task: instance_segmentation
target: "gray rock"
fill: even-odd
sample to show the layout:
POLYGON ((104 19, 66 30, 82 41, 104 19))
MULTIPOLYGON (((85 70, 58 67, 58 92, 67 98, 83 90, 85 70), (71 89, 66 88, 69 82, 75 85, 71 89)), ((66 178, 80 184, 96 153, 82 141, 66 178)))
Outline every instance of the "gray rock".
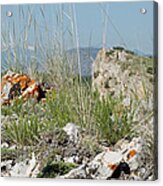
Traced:
POLYGON ((1 164, 1 170, 6 169, 4 170, 8 170, 7 171, 11 169, 13 160, 9 160, 5 161, 2 161, 1 164))
POLYGON ((79 126, 75 125, 77 124, 71 123, 67 123, 65 127, 63 129, 67 134, 69 137, 70 141, 76 144, 78 142, 79 138, 79 126))
POLYGON ((87 178, 86 169, 86 165, 83 165, 79 166, 79 167, 72 170, 67 174, 59 177, 59 178, 70 179, 86 179, 87 178))
POLYGON ((32 159, 23 161, 19 163, 16 163, 15 166, 13 166, 10 172, 10 175, 13 177, 30 177, 32 173, 33 169, 34 170, 36 163, 35 155, 33 153, 32 155, 32 159))
POLYGON ((108 148, 107 148, 101 153, 96 156, 91 162, 87 162, 84 164, 75 169, 72 170, 67 174, 61 177, 64 178, 76 178, 83 179, 81 178, 100 179, 105 179, 112 178, 113 173, 117 170, 118 170, 119 165, 120 167, 124 162, 129 168, 128 173, 122 170, 122 168, 121 168, 119 176, 116 178, 120 179, 143 180, 143 178, 142 174, 144 173, 144 169, 142 169, 143 162, 141 162, 142 156, 142 154, 143 142, 141 138, 133 138, 130 143, 128 140, 128 144, 125 140, 125 144, 120 142, 117 145, 117 151, 114 151, 108 148), (123 148, 119 148, 120 144, 123 144, 123 148), (128 174, 131 172, 130 176, 128 174), (138 173, 141 172, 141 174, 138 173))
POLYGON ((15 145, 13 145, 9 147, 10 150, 14 150, 18 147, 15 145))
POLYGON ((1 144, 1 148, 8 148, 9 146, 9 144, 5 142, 1 144))
POLYGON ((64 162, 71 163, 75 163, 79 161, 79 157, 74 155, 70 157, 65 157, 63 158, 64 162))
POLYGON ((109 151, 110 150, 103 152, 97 155, 93 161, 89 163, 88 168, 89 166, 88 172, 94 172, 94 174, 91 174, 91 177, 95 179, 106 179, 112 175, 113 173, 112 165, 113 166, 117 166, 121 161, 123 157, 121 152, 117 152, 109 151))
MULTIPOLYGON (((100 96, 105 98, 108 94, 109 94, 115 97, 120 95, 120 91, 126 98, 130 99, 132 97, 133 99, 136 94, 140 99, 147 97, 144 91, 144 86, 142 82, 142 71, 144 71, 143 77, 143 81, 147 83, 146 90, 147 92, 151 92, 153 85, 150 81, 149 83, 149 77, 147 77, 146 68, 146 67, 141 65, 142 58, 128 52, 123 49, 119 49, 113 48, 115 49, 101 49, 98 53, 94 62, 93 61, 92 70, 92 86, 93 90, 98 90, 100 94, 100 96), (137 67, 134 68, 134 67, 137 62, 137 67), (132 60, 129 59, 131 58, 132 60), (140 69, 137 68, 139 67, 140 69)), ((124 104, 128 105, 128 101, 126 99, 124 104)))

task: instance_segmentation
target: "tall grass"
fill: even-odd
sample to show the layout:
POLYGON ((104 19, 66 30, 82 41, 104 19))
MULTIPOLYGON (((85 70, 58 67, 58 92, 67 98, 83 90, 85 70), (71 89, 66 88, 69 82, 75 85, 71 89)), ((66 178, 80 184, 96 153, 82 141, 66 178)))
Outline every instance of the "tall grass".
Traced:
MULTIPOLYGON (((110 144, 114 143, 119 139, 129 133, 134 113, 131 109, 133 103, 132 100, 129 108, 118 106, 122 105, 123 97, 120 97, 116 99, 109 97, 105 100, 101 101, 97 92, 93 92, 90 82, 84 80, 81 71, 80 50, 80 45, 75 6, 70 4, 67 13, 62 5, 58 5, 57 13, 55 17, 56 21, 53 25, 57 28, 54 30, 49 30, 45 9, 45 7, 40 6, 38 10, 39 16, 42 16, 43 30, 41 27, 42 24, 38 22, 34 13, 34 9, 29 6, 26 11, 20 7, 19 10, 19 20, 25 22, 23 30, 19 36, 19 39, 17 38, 15 25, 18 24, 14 22, 2 33, 2 46, 8 46, 5 48, 12 49, 12 56, 9 49, 8 51, 7 62, 8 66, 7 68, 18 72, 30 74, 31 78, 37 79, 41 82, 46 82, 56 89, 47 95, 47 99, 44 105, 40 104, 41 110, 37 105, 27 104, 24 105, 21 101, 15 102, 12 107, 8 106, 4 106, 2 109, 2 113, 6 115, 11 115, 15 113, 19 116, 18 121, 11 121, 12 125, 7 126, 5 131, 8 138, 14 143, 27 144, 39 140, 39 136, 42 129, 42 123, 44 123, 44 129, 45 131, 55 127, 62 127, 69 122, 73 122, 85 129, 91 134, 97 135, 97 138, 107 140, 110 144), (66 53, 64 29, 64 18, 69 20, 68 28, 71 48, 76 48, 76 53, 77 57, 76 61, 67 57, 66 53), (28 56, 28 51, 30 47, 31 49, 30 42, 31 33, 34 38, 32 49, 32 56, 28 56), (30 114, 35 112, 35 116, 30 114), (17 48, 21 49, 19 52, 17 48)), ((102 37, 106 40, 106 37, 102 37)))
POLYGON ((133 119, 135 114, 136 107, 131 99, 129 107, 123 106, 123 98, 122 96, 114 100, 111 96, 108 96, 106 100, 100 100, 99 92, 93 92, 83 83, 82 87, 83 97, 79 97, 76 87, 80 85, 69 85, 69 90, 67 87, 63 87, 58 91, 53 90, 52 92, 47 95, 47 99, 45 104, 40 103, 35 105, 31 102, 24 104, 19 107, 20 103, 16 101, 12 107, 5 106, 8 108, 2 109, 2 114, 14 114, 18 115, 18 118, 14 119, 8 123, 8 121, 5 125, 5 131, 7 138, 5 139, 10 139, 13 143, 17 143, 23 145, 30 144, 30 142, 35 142, 39 141, 41 133, 44 132, 45 133, 49 131, 64 127, 69 121, 75 123, 83 129, 90 135, 96 136, 97 140, 100 142, 105 141, 109 144, 114 144, 120 139, 126 136, 130 136, 131 132, 133 119))

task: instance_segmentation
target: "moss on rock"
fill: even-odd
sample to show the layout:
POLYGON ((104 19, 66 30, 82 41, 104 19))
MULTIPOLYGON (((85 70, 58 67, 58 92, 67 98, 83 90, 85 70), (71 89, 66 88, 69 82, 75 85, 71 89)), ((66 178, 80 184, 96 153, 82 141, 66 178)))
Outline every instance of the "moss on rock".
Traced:
POLYGON ((48 162, 47 164, 38 175, 37 177, 40 178, 55 178, 57 176, 63 175, 67 173, 71 170, 77 166, 76 164, 63 162, 64 161, 60 161, 58 162, 54 161, 52 162, 48 162))

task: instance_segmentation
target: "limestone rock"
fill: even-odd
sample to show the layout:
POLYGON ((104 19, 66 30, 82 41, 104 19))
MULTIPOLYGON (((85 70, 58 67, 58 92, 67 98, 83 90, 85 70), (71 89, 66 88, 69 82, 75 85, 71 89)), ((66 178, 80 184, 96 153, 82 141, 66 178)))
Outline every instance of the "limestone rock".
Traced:
POLYGON ((96 156, 93 160, 88 163, 83 164, 77 168, 72 170, 67 174, 61 177, 64 178, 76 178, 81 179, 85 178, 90 179, 114 179, 112 178, 121 179, 126 179, 126 175, 128 175, 129 179, 143 180, 142 174, 144 174, 145 170, 142 166, 143 166, 142 158, 142 154, 143 142, 141 138, 134 138, 130 141, 132 142, 125 143, 125 145, 121 148, 115 149, 114 151, 108 148, 106 149, 101 153, 96 156))
POLYGON ((88 169, 90 173, 93 172, 95 173, 90 176, 95 179, 106 179, 111 176, 118 165, 121 161, 123 157, 121 152, 117 152, 109 151, 108 149, 108 151, 100 153, 100 154, 96 156, 94 160, 88 165, 89 169, 88 169))
POLYGON ((76 143, 78 142, 79 138, 79 128, 76 124, 72 123, 67 123, 65 127, 63 129, 67 134, 68 135, 71 142, 76 143))
MULTIPOLYGON (((98 52, 98 53, 94 62, 93 61, 92 70, 92 84, 93 90, 98 90, 100 94, 100 96, 105 98, 108 94, 109 94, 116 97, 117 96, 121 93, 128 99, 129 99, 135 95, 137 95, 141 99, 145 97, 146 96, 144 90, 144 85, 142 82, 142 78, 143 76, 143 81, 147 83, 146 89, 147 87, 148 91, 152 91, 152 84, 149 80, 153 77, 147 73, 146 65, 148 65, 149 64, 147 60, 135 55, 135 54, 120 47, 116 47, 118 48, 102 49, 98 52), (145 62, 142 61, 144 60, 145 62)), ((127 99, 124 104, 128 103, 127 99)))
POLYGON ((16 163, 15 166, 13 166, 10 172, 10 175, 13 177, 30 177, 30 176, 32 173, 33 169, 34 169, 36 164, 36 160, 34 154, 32 155, 32 159, 23 161, 24 162, 16 163))
POLYGON ((10 176, 9 172, 10 172, 12 167, 13 161, 14 160, 5 160, 7 161, 2 161, 1 164, 1 176, 5 177, 6 176, 10 176))
POLYGON ((83 165, 79 166, 79 167, 72 170, 68 173, 65 175, 59 177, 59 178, 70 179, 86 179, 87 178, 86 169, 86 165, 83 165))

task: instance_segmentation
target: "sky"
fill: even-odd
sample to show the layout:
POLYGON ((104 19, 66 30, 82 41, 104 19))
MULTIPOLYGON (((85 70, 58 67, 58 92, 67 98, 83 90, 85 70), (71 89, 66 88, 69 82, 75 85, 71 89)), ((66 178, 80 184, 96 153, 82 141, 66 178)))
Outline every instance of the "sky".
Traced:
POLYGON ((12 45, 16 39, 17 42, 21 37, 28 40, 29 47, 33 47, 38 40, 42 42, 42 45, 46 46, 52 44, 53 38, 56 43, 59 39, 63 41, 63 45, 68 49, 76 47, 77 45, 70 36, 75 33, 75 39, 78 40, 78 45, 81 47, 94 47, 99 48, 103 46, 108 47, 119 46, 123 46, 130 50, 139 50, 146 54, 152 54, 153 48, 153 1, 147 1, 132 2, 89 3, 61 4, 23 5, 2 5, 1 15, 2 21, 2 25, 1 30, 3 35, 7 37, 6 41, 12 45), (144 14, 140 13, 140 8, 144 8, 148 11, 144 14), (14 14, 10 17, 6 16, 6 11, 10 11, 14 14), (24 32, 28 26, 28 32, 24 32), (32 15, 30 18, 29 14, 32 15))

